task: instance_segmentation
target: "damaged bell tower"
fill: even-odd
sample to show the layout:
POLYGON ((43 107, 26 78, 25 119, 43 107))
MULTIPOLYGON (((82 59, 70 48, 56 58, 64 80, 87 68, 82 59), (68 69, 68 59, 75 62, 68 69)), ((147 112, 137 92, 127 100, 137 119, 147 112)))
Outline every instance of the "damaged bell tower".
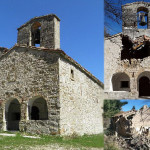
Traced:
POLYGON ((131 64, 131 59, 134 58, 138 59, 142 59, 148 56, 150 56, 150 15, 149 11, 150 11, 149 3, 141 2, 137 2, 139 3, 135 3, 124 5, 122 8, 122 22, 123 22, 122 26, 123 34, 122 39, 123 49, 121 55, 121 59, 129 59, 131 64))
POLYGON ((150 2, 132 2, 134 3, 129 3, 122 6, 122 33, 117 34, 112 36, 105 39, 105 91, 108 95, 109 98, 128 99, 135 99, 143 97, 144 98, 150 98, 150 2))

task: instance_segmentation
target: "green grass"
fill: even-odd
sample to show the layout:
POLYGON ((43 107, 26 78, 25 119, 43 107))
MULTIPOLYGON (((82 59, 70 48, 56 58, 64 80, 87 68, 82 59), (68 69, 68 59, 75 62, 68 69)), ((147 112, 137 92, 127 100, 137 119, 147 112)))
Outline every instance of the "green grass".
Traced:
POLYGON ((57 144, 65 146, 82 147, 88 147, 99 148, 104 146, 104 138, 102 134, 97 135, 93 135, 87 136, 89 135, 79 136, 66 137, 54 136, 48 136, 42 135, 40 139, 36 139, 26 138, 22 137, 22 134, 18 133, 17 132, 16 137, 12 137, 0 136, 0 150, 6 149, 10 150, 16 147, 24 147, 21 149, 26 149, 27 147, 32 146, 48 145, 57 143, 57 144))

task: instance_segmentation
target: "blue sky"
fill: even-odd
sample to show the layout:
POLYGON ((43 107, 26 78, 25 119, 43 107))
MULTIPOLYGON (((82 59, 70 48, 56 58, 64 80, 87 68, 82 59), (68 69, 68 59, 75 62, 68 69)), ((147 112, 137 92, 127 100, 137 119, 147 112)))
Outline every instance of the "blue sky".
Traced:
POLYGON ((63 50, 70 56, 89 71, 95 76, 103 82, 104 71, 103 70, 104 59, 103 52, 103 29, 104 19, 103 4, 103 0, 0 0, 0 18, 1 22, 0 35, 0 46, 9 48, 13 46, 17 41, 17 28, 35 16, 39 16, 53 13, 57 15, 61 20, 60 24, 61 42, 61 49, 63 50))
POLYGON ((136 110, 140 109, 143 105, 148 105, 150 108, 150 100, 121 100, 124 101, 128 101, 128 104, 123 106, 122 109, 123 111, 127 111, 131 110, 134 105, 136 110))

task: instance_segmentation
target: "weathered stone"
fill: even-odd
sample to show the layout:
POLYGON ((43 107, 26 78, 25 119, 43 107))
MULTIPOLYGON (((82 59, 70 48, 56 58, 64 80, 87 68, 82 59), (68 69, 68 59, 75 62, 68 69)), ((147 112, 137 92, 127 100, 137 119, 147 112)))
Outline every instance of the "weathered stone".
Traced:
POLYGON ((54 15, 46 15, 48 16, 37 17, 29 21, 18 29, 18 43, 6 53, 0 57, 0 97, 2 104, 0 107, 0 116, 2 116, 0 119, 0 127, 4 130, 11 130, 13 129, 32 133, 43 134, 54 134, 69 135, 77 132, 79 135, 88 134, 97 134, 103 132, 103 122, 102 118, 104 93, 103 92, 103 84, 89 72, 61 50, 59 49, 59 18, 54 15), (39 44, 39 31, 40 29, 40 47, 35 47, 38 42, 39 44), (31 32, 35 34, 35 27, 38 32, 37 35, 31 35, 31 32), (12 113, 15 119, 11 120, 12 113), (41 28, 36 28, 36 26, 41 25, 41 28), (34 28, 34 33, 30 30, 34 28))
MULTIPOLYGON (((117 114, 113 117, 112 116, 111 126, 114 131, 118 133, 117 134, 122 136, 125 137, 133 137, 137 135, 143 135, 150 136, 149 132, 150 128, 150 121, 149 123, 150 117, 150 108, 146 105, 145 104, 142 108, 137 111, 133 109, 130 111, 125 112, 121 112, 117 114)), ((133 140, 132 142, 134 142, 133 140)))

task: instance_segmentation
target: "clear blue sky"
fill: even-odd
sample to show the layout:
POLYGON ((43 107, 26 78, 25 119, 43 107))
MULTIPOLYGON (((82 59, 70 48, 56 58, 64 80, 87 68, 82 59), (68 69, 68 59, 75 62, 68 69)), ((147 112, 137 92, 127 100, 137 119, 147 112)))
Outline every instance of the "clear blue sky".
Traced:
POLYGON ((60 24, 61 42, 61 49, 63 50, 70 56, 84 67, 100 80, 103 81, 104 72, 103 69, 103 63, 104 59, 103 52, 103 29, 104 19, 103 4, 103 0, 0 0, 0 18, 1 22, 0 35, 0 46, 9 48, 13 46, 17 41, 17 28, 26 22, 30 19, 34 17, 53 13, 57 15, 61 20, 60 24))
POLYGON ((128 104, 123 106, 122 109, 123 111, 127 111, 131 110, 134 105, 137 111, 139 109, 142 107, 144 106, 142 105, 148 105, 150 108, 150 100, 120 100, 123 101, 128 101, 128 104))

